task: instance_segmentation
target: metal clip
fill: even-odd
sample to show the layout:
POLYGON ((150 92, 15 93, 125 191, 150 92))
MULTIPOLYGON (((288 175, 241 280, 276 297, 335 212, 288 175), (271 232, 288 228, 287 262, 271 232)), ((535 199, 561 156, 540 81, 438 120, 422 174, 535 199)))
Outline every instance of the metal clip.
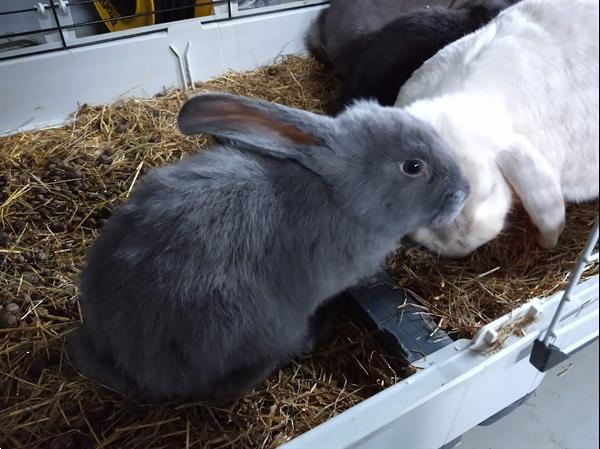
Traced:
POLYGON ((38 11, 41 15, 45 15, 46 13, 46 7, 49 6, 49 5, 39 2, 36 5, 36 7, 38 11))
POLYGON ((537 319, 543 312, 541 308, 536 304, 532 304, 527 312, 527 316, 533 319, 537 319))
POLYGON ((492 345, 497 342, 499 333, 495 330, 490 328, 486 330, 484 335, 483 338, 484 340, 488 345, 492 345))
POLYGON ((191 64, 189 56, 189 51, 191 47, 191 43, 189 40, 186 45, 185 51, 181 54, 175 47, 173 43, 169 47, 176 56, 178 60, 178 64, 180 73, 183 83, 183 88, 186 90, 194 90, 194 81, 192 73, 191 64))

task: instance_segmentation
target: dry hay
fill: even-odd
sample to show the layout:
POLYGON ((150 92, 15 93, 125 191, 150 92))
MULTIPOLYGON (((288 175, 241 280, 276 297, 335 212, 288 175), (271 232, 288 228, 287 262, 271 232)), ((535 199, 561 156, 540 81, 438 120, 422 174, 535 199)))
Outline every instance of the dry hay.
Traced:
MULTIPOLYGON (((77 301, 77 278, 85 251, 115 206, 122 202, 148 168, 177 160, 210 144, 204 137, 184 138, 175 129, 175 115, 187 94, 175 90, 148 100, 135 100, 107 107, 82 107, 71 126, 0 138, 0 447, 17 448, 207 448, 273 448, 394 383, 409 373, 390 366, 393 361, 382 354, 370 333, 342 317, 334 339, 312 355, 288 365, 243 399, 230 403, 148 406, 131 403, 73 372, 64 349, 65 336, 73 329, 80 317, 77 301)), ((407 247, 390 260, 390 269, 401 284, 420 294, 430 314, 442 318, 441 326, 461 336, 470 336, 482 324, 505 313, 528 298, 553 291, 562 286, 595 218, 597 205, 570 208, 570 221, 561 245, 556 251, 542 252, 532 245, 527 221, 521 218, 513 232, 464 261, 443 260, 407 247)), ((323 111, 335 88, 334 80, 310 59, 290 57, 271 67, 245 73, 233 73, 196 87, 258 97, 313 111, 323 111)))
MULTIPOLYGON (((399 285, 412 291, 433 318, 442 323, 442 327, 455 338, 471 338, 483 326, 536 297, 546 297, 566 287, 570 274, 580 257, 598 214, 598 202, 586 204, 569 206, 567 210, 567 224, 558 246, 550 251, 539 248, 535 241, 535 230, 524 212, 520 209, 513 211, 506 229, 500 238, 486 245, 465 259, 446 259, 421 250, 414 246, 406 246, 388 261, 390 271, 399 285)), ((598 274, 598 264, 594 263, 584 274, 584 279, 598 274)))
MULTIPOLYGON (((122 202, 148 168, 176 160, 209 144, 205 139, 180 137, 175 127, 175 116, 186 95, 180 91, 173 91, 149 100, 135 100, 108 107, 81 107, 73 124, 63 128, 20 134, 0 139, 0 448, 9 448, 185 448, 272 448, 324 421, 394 383, 403 374, 389 365, 370 334, 347 319, 341 319, 335 338, 312 355, 281 370, 245 398, 231 403, 171 405, 159 407, 133 404, 74 373, 64 349, 65 337, 79 320, 76 282, 85 252, 116 205, 122 202)), ((291 57, 272 67, 248 73, 230 74, 197 87, 259 97, 310 110, 322 110, 322 101, 331 96, 332 80, 311 60, 291 57)))
POLYGON ((519 317, 510 320, 497 329, 497 336, 494 342, 486 346, 483 352, 487 354, 493 354, 498 352, 504 348, 506 343, 511 336, 523 337, 527 335, 527 327, 536 322, 536 317, 531 314, 527 313, 519 317))

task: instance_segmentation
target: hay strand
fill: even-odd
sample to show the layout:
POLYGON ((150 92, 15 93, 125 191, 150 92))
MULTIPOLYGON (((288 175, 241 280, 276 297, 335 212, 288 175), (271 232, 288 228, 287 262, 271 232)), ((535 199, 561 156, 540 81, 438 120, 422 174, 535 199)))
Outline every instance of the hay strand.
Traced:
MULTIPOLYGON (((569 206, 567 212, 567 224, 558 246, 549 252, 538 247, 535 241, 535 230, 524 211, 517 209, 511 214, 506 230, 498 239, 483 247, 465 259, 454 260, 436 256, 409 244, 389 259, 388 268, 400 286, 418 292, 418 298, 433 317, 444 322, 444 329, 457 338, 472 338, 480 328, 534 298, 549 296, 566 287, 571 272, 575 267, 598 215, 598 201, 587 204, 569 206)), ((587 279, 598 274, 598 263, 593 263, 586 271, 583 278, 587 279)))

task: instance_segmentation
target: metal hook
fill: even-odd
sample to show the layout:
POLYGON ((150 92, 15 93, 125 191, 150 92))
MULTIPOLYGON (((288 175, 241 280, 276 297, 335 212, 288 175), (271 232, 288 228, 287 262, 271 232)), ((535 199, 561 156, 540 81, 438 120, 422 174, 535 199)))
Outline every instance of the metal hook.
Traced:
POLYGON ((40 14, 45 15, 46 9, 45 9, 47 5, 40 2, 38 2, 36 6, 37 9, 40 14))
POLYGON ((191 41, 188 41, 186 47, 184 54, 186 65, 188 77, 190 84, 191 90, 194 90, 195 85, 193 75, 192 77, 191 61, 190 63, 189 51, 191 47, 191 41))
POLYGON ((184 67, 184 62, 183 55, 180 54, 176 49, 172 43, 169 47, 171 50, 176 56, 178 60, 178 63, 180 72, 183 82, 183 86, 185 90, 189 89, 187 81, 186 71, 184 67))
POLYGON ((189 53, 191 47, 191 43, 189 40, 186 45, 186 50, 182 53, 178 52, 173 43, 169 47, 176 56, 178 60, 179 68, 185 90, 194 90, 194 79, 192 75, 191 63, 189 53))
POLYGON ((566 303, 570 302, 573 291, 580 281, 587 266, 598 258, 598 254, 594 254, 595 247, 598 242, 600 233, 600 219, 596 221, 596 222, 585 247, 584 251, 576 268, 573 272, 569 283, 558 306, 551 323, 543 340, 544 345, 549 345, 556 337, 555 330, 557 327, 562 316, 562 312, 566 303))

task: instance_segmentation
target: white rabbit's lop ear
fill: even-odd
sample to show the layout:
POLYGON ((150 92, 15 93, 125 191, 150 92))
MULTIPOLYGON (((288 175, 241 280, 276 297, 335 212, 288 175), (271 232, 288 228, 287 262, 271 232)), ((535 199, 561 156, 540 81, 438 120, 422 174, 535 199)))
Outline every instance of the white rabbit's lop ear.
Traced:
POLYGON ((320 125, 325 124, 325 118, 306 112, 267 102, 226 94, 204 94, 191 99, 184 104, 179 114, 178 125, 181 132, 187 135, 203 133, 233 140, 248 145, 250 150, 265 152, 275 157, 288 158, 301 158, 302 149, 321 144, 320 139, 316 137, 320 125))
POLYGON ((559 176, 544 157, 525 139, 520 140, 509 149, 501 152, 496 159, 502 173, 520 199, 525 209, 539 232, 538 242, 545 249, 551 249, 557 245, 565 225, 565 203, 559 176))

